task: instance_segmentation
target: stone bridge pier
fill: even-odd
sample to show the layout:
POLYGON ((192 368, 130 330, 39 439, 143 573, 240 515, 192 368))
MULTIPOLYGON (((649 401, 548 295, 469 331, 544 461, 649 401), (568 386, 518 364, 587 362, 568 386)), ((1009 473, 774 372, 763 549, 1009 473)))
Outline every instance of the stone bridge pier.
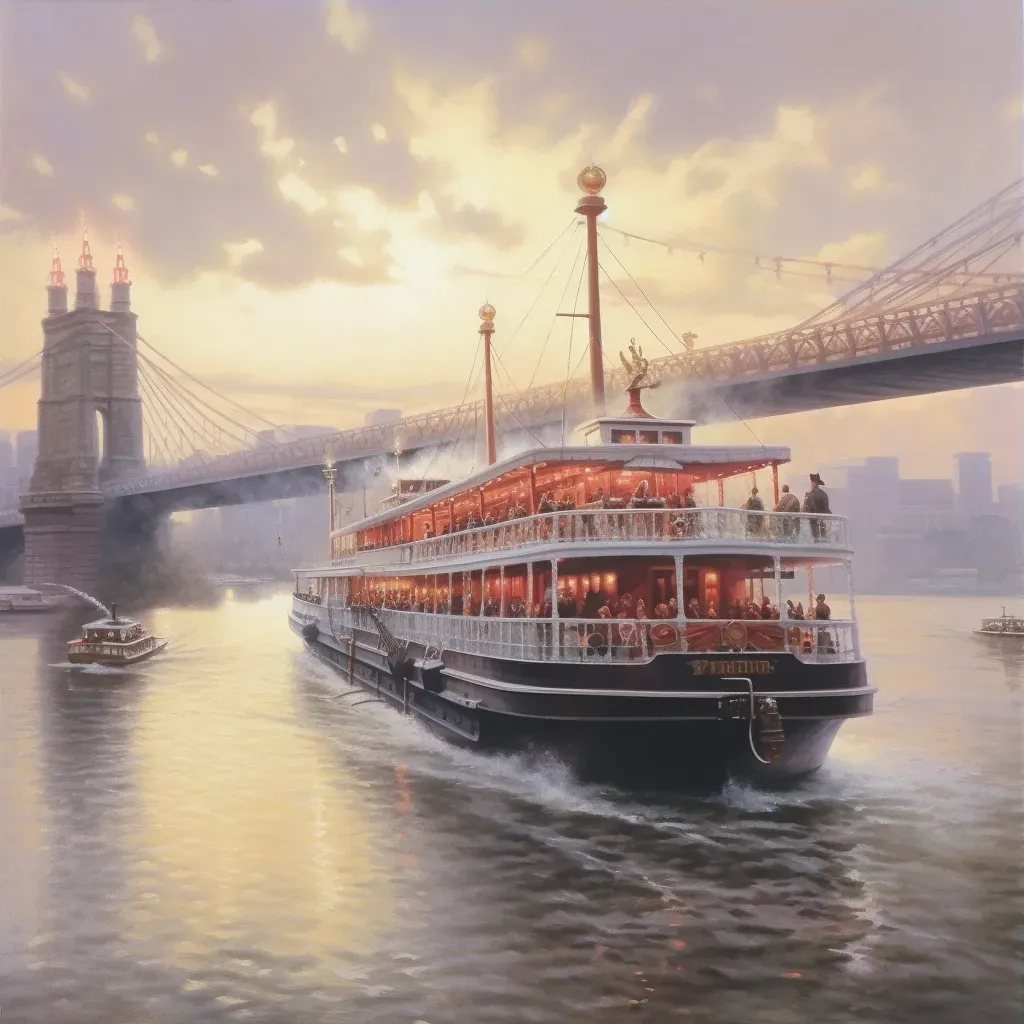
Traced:
POLYGON ((87 236, 78 260, 74 309, 68 310, 68 291, 59 255, 54 251, 48 287, 47 315, 42 322, 44 337, 41 396, 38 402, 39 452, 27 494, 22 496, 20 508, 25 517, 25 583, 60 582, 88 591, 98 585, 102 568, 104 516, 100 483, 144 471, 141 403, 138 390, 136 317, 130 308, 130 279, 119 247, 114 268, 109 311, 97 308, 96 274, 87 236))

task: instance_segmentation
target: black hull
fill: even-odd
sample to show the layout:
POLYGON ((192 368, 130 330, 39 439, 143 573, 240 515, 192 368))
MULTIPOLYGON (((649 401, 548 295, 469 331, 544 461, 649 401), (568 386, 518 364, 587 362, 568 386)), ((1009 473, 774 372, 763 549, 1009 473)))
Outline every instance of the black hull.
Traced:
MULTIPOLYGON (((822 766, 843 720, 872 713, 872 690, 867 686, 864 664, 808 665, 786 654, 662 655, 643 666, 517 662, 445 651, 443 670, 432 679, 417 671, 404 680, 392 672, 375 634, 356 630, 355 642, 320 632, 314 640, 309 620, 290 616, 290 625, 317 657, 339 670, 344 678, 384 703, 416 716, 432 731, 457 745, 481 750, 555 752, 584 779, 721 786, 729 777, 776 784, 809 774, 822 766), (727 680, 729 676, 752 678, 755 692, 776 693, 786 735, 778 760, 762 764, 757 742, 752 747, 747 684, 727 680)), ((422 648, 412 643, 409 657, 422 658, 422 648)))

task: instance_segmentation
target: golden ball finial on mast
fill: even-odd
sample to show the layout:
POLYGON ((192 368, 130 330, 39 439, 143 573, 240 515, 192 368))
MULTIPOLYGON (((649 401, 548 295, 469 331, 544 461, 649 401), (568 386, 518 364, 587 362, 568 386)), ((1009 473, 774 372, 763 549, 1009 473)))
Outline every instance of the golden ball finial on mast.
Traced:
POLYGON ((494 320, 496 313, 495 307, 489 303, 486 303, 480 307, 478 314, 481 320, 487 322, 491 322, 494 320))
POLYGON ((607 183, 607 175, 601 168, 594 164, 590 164, 578 173, 577 184, 586 195, 595 196, 599 195, 607 183))

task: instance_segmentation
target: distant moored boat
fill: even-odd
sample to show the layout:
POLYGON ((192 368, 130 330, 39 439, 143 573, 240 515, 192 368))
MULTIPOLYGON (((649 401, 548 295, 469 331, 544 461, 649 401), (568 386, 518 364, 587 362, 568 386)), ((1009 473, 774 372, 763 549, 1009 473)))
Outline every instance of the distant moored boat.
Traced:
POLYGON ((974 632, 978 635, 987 636, 1024 638, 1024 619, 1016 616, 1006 614, 1005 605, 999 617, 986 618, 982 620, 981 627, 974 632))
POLYGON ((38 591, 24 586, 1 586, 0 591, 0 612, 35 612, 53 609, 61 602, 59 597, 45 595, 38 591))

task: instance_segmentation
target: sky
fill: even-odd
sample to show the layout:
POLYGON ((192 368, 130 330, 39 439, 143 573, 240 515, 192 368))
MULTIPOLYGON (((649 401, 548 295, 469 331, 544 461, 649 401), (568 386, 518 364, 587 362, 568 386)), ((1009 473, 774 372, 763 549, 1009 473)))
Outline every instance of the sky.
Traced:
MULTIPOLYGON (((378 406, 417 413, 479 395, 469 373, 479 344, 477 309, 486 299, 497 307, 497 385, 504 392, 564 379, 583 355, 581 331, 553 314, 575 303, 579 233, 572 227, 577 172, 593 159, 607 171, 603 264, 660 335, 655 337, 611 285, 604 288, 606 364, 635 337, 649 356, 677 350, 682 332, 694 331, 701 346, 788 328, 836 299, 849 284, 791 264, 781 279, 753 264, 776 254, 880 268, 1021 175, 1021 10, 1017 0, 523 0, 510 5, 464 0, 152 3, 34 2, 0 6, 0 373, 39 350, 51 248, 56 241, 69 277, 87 226, 106 305, 116 243, 123 244, 141 336, 196 376, 273 422, 354 426, 378 406), (669 242, 696 239, 710 254, 622 241, 613 227, 669 242), (672 328, 646 310, 624 267, 672 328)), ((955 450, 991 450, 997 483, 1021 480, 1020 385, 1006 386, 704 428, 697 440, 789 443, 799 468, 874 454, 899 454, 906 476, 949 476, 955 450)), ((34 426, 38 379, 0 391, 0 427, 34 426)))

